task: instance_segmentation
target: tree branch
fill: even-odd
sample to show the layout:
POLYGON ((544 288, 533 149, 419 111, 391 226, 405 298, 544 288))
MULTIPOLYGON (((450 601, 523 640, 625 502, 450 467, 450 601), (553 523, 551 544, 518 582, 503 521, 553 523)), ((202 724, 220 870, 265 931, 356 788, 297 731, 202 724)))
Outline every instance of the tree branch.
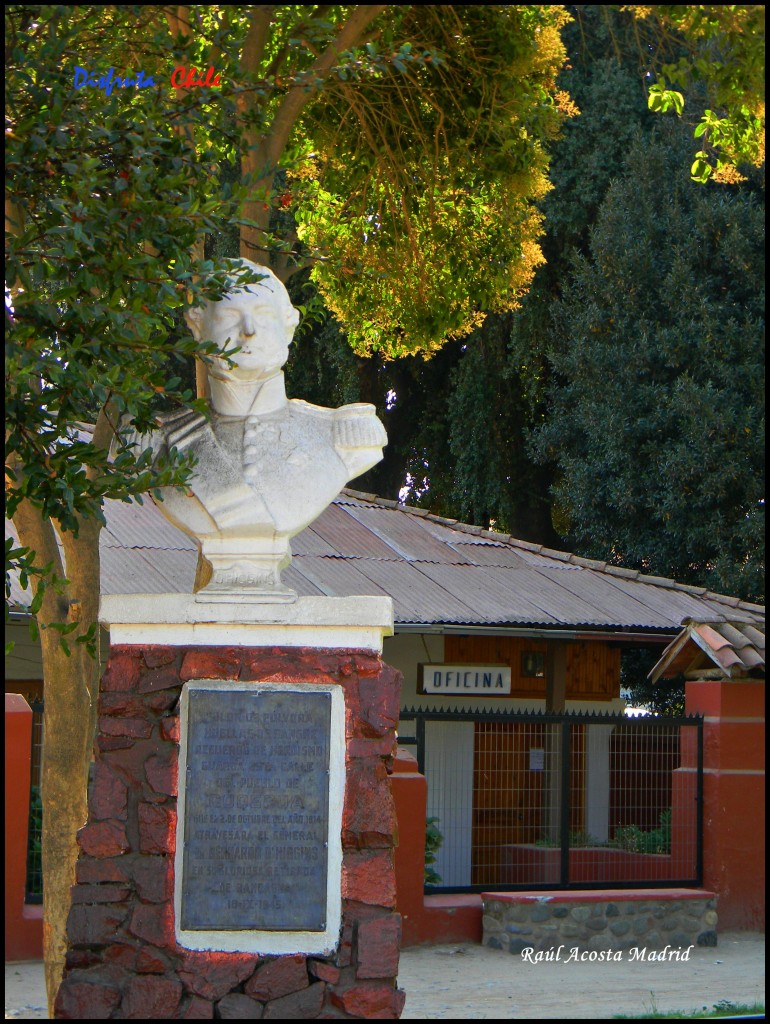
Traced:
POLYGON ((108 450, 113 439, 117 432, 117 400, 111 396, 99 411, 93 433, 92 442, 95 447, 101 450, 108 450))
MULTIPOLYGON (((284 44, 278 51, 266 70, 265 75, 268 79, 271 75, 276 75, 285 57, 289 50, 288 44, 284 44)), ((320 5, 310 16, 309 21, 320 21, 331 9, 331 5, 320 5)), ((294 31, 296 34, 304 23, 301 19, 296 25, 294 31)))
MULTIPOLYGON (((359 41, 370 24, 386 9, 387 5, 360 5, 355 8, 334 39, 311 67, 310 74, 314 74, 319 78, 325 77, 333 67, 341 54, 350 49, 359 41)), ((280 105, 276 113, 266 147, 269 162, 275 166, 288 141, 292 129, 303 109, 316 95, 319 89, 297 84, 292 87, 280 105)))
MULTIPOLYGON (((65 572, 53 525, 50 520, 43 520, 40 510, 24 497, 17 507, 12 519, 22 546, 30 549, 35 554, 35 561, 38 566, 52 565, 52 575, 64 580, 65 572)), ((55 592, 52 588, 47 587, 39 614, 39 619, 43 621, 63 621, 66 617, 69 603, 68 598, 55 592)), ((30 575, 33 595, 37 594, 40 580, 34 573, 30 575)))
POLYGON ((252 9, 251 20, 242 52, 240 65, 242 71, 256 73, 265 51, 271 23, 276 9, 275 5, 255 5, 252 9))

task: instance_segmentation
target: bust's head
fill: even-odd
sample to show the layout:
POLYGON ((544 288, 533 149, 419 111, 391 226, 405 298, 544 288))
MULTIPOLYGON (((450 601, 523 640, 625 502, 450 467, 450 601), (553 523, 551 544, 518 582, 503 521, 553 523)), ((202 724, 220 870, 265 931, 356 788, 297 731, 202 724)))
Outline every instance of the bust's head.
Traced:
POLYGON ((219 378, 241 381, 262 381, 274 376, 287 361, 290 343, 299 320, 299 313, 292 305, 285 287, 269 268, 260 266, 242 258, 238 263, 261 275, 261 280, 241 287, 233 277, 231 289, 218 301, 206 301, 203 306, 188 310, 185 319, 196 341, 214 341, 220 352, 238 345, 241 350, 230 357, 232 366, 225 359, 214 357, 214 366, 210 372, 219 378))

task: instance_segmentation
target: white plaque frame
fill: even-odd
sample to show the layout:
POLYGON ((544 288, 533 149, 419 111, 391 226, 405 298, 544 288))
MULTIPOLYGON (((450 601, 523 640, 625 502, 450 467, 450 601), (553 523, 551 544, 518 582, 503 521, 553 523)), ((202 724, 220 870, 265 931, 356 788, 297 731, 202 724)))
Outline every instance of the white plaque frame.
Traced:
POLYGON ((226 680, 198 679, 186 683, 182 693, 180 705, 179 788, 177 807, 176 847, 174 863, 174 893, 175 933, 178 944, 188 949, 268 954, 316 954, 327 955, 335 951, 339 943, 342 917, 341 879, 342 865, 342 817, 345 787, 345 711, 342 687, 332 684, 298 683, 242 682, 226 680), (329 745, 329 787, 327 855, 326 928, 322 931, 236 930, 183 930, 180 926, 184 855, 185 798, 189 703, 189 692, 194 689, 229 691, 254 691, 318 693, 327 691, 331 696, 331 713, 329 745))

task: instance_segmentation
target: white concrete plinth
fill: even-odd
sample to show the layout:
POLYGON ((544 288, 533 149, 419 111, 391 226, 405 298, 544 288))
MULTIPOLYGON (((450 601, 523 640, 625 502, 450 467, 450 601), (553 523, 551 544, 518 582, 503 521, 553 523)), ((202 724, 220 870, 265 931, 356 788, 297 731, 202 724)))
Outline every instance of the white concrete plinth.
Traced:
POLYGON ((111 644, 191 646, 274 646, 372 650, 381 653, 383 637, 393 635, 393 603, 391 598, 370 596, 346 597, 300 597, 292 604, 266 604, 261 601, 229 603, 200 601, 200 594, 154 594, 107 595, 101 598, 99 620, 110 632, 111 644))

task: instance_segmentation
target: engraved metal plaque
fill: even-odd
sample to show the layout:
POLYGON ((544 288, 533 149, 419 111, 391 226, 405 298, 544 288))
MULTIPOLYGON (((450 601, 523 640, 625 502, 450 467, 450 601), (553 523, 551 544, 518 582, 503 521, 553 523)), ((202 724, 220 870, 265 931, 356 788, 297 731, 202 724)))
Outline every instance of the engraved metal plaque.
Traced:
POLYGON ((254 930, 323 931, 326 924, 328 854, 331 697, 329 692, 199 688, 189 690, 184 807, 181 912, 182 930, 221 931, 254 930))

